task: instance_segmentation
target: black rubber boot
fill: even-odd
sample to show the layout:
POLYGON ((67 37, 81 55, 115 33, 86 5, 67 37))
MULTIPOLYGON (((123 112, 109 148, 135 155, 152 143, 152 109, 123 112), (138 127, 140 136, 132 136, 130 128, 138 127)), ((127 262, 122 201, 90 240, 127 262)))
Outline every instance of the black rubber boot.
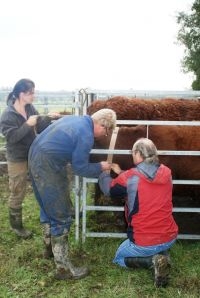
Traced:
POLYGON ((74 267, 71 262, 69 258, 68 245, 68 238, 66 233, 65 235, 57 236, 58 237, 51 236, 52 249, 54 256, 54 260, 56 267, 56 271, 55 278, 59 280, 75 279, 79 279, 83 278, 89 274, 88 268, 84 267, 74 267))
POLYGON ((43 223, 45 224, 42 224, 43 233, 43 237, 44 249, 43 256, 46 260, 47 259, 53 258, 54 254, 53 256, 51 241, 50 226, 51 225, 47 223, 43 223))
POLYGON ((129 268, 147 268, 147 269, 152 267, 153 263, 152 262, 152 256, 148 256, 150 257, 127 257, 124 259, 125 265, 129 268))
POLYGON ((32 237, 32 232, 24 228, 22 224, 22 209, 17 209, 9 208, 9 218, 10 224, 12 228, 13 231, 20 237, 24 239, 27 239, 32 237))

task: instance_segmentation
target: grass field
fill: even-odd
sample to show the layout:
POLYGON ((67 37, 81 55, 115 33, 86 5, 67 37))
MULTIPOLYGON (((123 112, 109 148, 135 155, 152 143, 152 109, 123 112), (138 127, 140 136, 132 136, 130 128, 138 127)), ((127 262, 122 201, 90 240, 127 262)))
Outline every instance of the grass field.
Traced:
MULTIPOLYGON (((21 240, 14 235, 10 229, 8 221, 7 199, 8 197, 8 186, 7 177, 5 176, 0 178, 0 187, 1 191, 0 206, 0 216, 1 220, 0 229, 0 297, 5 298, 9 297, 22 298, 48 297, 65 298, 69 297, 76 298, 97 297, 112 298, 116 297, 120 298, 149 297, 200 297, 200 241, 177 241, 171 251, 172 265, 170 283, 168 287, 156 289, 153 284, 152 276, 150 271, 144 269, 136 270, 127 270, 118 267, 111 262, 119 243, 124 239, 87 238, 85 244, 75 243, 74 232, 74 227, 72 227, 70 238, 71 257, 76 265, 86 264, 90 269, 90 275, 84 279, 78 280, 58 281, 54 280, 53 274, 55 269, 53 260, 44 260, 42 257, 43 248, 39 218, 39 209, 33 195, 31 186, 29 186, 26 198, 24 204, 24 219, 26 226, 34 232, 34 238, 27 240, 21 240)), ((87 220, 94 220, 94 218, 87 220)))

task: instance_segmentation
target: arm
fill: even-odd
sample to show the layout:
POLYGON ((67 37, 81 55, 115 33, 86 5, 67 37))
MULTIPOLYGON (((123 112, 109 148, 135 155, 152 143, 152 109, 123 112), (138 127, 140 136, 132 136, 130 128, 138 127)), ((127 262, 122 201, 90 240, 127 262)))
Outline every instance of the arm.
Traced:
POLYGON ((110 174, 106 172, 102 172, 100 175, 98 180, 99 186, 101 190, 105 196, 110 196, 110 186, 112 179, 110 176, 110 174))
POLYGON ((33 127, 27 124, 27 122, 19 123, 18 119, 14 119, 10 117, 9 118, 9 114, 8 117, 5 117, 1 119, 1 131, 2 133, 5 137, 8 143, 14 144, 20 141, 28 134, 32 131, 33 131, 33 127))
POLYGON ((23 141, 24 138, 27 138, 27 135, 29 135, 30 139, 34 139, 35 135, 35 133, 34 128, 37 122, 38 113, 32 105, 27 105, 26 109, 27 119, 27 120, 21 115, 11 106, 6 109, 2 115, 1 120, 1 131, 2 133, 5 137, 8 143, 13 144, 23 141))
POLYGON ((80 176, 87 177, 98 177, 102 171, 102 167, 100 162, 96 163, 91 163, 89 162, 90 156, 90 152, 92 148, 93 143, 93 139, 86 134, 84 136, 82 133, 82 135, 74 137, 74 148, 72 151, 72 166, 75 174, 80 176))
MULTIPOLYGON (((94 140, 93 130, 93 126, 88 125, 86 126, 82 125, 80 129, 80 125, 81 121, 77 125, 78 130, 77 128, 76 130, 76 125, 75 123, 71 129, 71 132, 67 132, 70 133, 72 144, 72 166, 75 173, 76 174, 85 177, 98 177, 102 171, 106 170, 110 170, 111 166, 111 164, 106 161, 96 162, 97 163, 90 162, 90 152, 93 146, 94 140)), ((85 120, 84 118, 84 122, 85 124, 85 120)))
POLYGON ((37 120, 36 127, 36 131, 38 134, 40 133, 52 123, 52 120, 58 120, 56 119, 60 118, 60 113, 56 112, 50 112, 46 115, 40 115, 38 111, 37 111, 33 105, 31 105, 27 108, 29 108, 29 111, 27 111, 27 114, 34 115, 38 115, 37 120))
POLYGON ((110 187, 110 196, 113 198, 122 197, 126 197, 127 195, 127 179, 126 175, 127 171, 120 173, 116 178, 112 180, 110 187))
POLYGON ((82 155, 80 154, 79 158, 78 158, 74 156, 72 159, 72 166, 75 174, 80 176, 85 177, 97 178, 100 174, 102 171, 111 169, 110 168, 110 164, 106 161, 104 161, 96 163, 90 163, 89 160, 89 155, 86 154, 82 155))
POLYGON ((112 198, 123 197, 127 196, 127 193, 126 178, 123 173, 118 176, 117 178, 113 179, 111 178, 109 173, 105 172, 104 172, 100 174, 99 179, 99 185, 102 192, 107 196, 111 196, 112 198))
POLYGON ((112 163, 111 168, 118 176, 122 171, 119 165, 120 164, 112 163))

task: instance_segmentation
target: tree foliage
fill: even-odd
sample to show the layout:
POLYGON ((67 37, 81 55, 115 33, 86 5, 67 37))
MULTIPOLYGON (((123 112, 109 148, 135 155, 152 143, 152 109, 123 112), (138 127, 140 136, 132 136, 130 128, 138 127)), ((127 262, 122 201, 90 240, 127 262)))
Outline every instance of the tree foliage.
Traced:
POLYGON ((195 79, 192 84, 193 90, 200 90, 200 0, 195 0, 193 4, 189 13, 180 12, 177 17, 177 22, 180 26, 177 38, 178 41, 185 46, 184 57, 182 61, 183 72, 191 72, 195 75, 195 79))

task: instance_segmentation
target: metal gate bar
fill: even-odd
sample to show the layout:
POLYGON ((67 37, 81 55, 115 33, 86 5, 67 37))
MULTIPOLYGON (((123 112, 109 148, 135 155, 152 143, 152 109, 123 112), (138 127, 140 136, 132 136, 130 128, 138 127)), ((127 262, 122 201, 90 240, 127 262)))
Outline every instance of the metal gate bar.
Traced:
MULTIPOLYGON (((83 210, 82 225, 82 241, 85 242, 87 236, 88 237, 109 237, 120 238, 124 238, 128 235, 125 233, 111 233, 91 232, 87 232, 86 227, 87 227, 86 218, 86 212, 89 211, 124 211, 124 207, 122 206, 101 206, 87 205, 87 184, 90 183, 98 183, 98 179, 83 178, 83 187, 82 206, 83 210)), ((180 207, 174 207, 172 212, 181 212, 200 213, 200 208, 180 207)), ((200 185, 200 180, 173 180, 173 184, 177 184, 200 185)), ((177 239, 200 239, 200 235, 186 234, 179 234, 177 239)))

